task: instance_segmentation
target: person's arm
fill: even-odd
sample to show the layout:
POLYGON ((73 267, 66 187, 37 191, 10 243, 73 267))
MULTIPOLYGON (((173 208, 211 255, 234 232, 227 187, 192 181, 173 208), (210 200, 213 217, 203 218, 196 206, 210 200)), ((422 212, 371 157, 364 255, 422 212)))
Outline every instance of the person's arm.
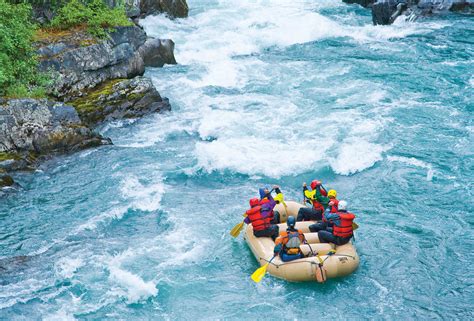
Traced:
POLYGON ((329 213, 325 216, 328 222, 333 223, 338 226, 340 225, 340 218, 338 214, 334 213, 329 213))
POLYGON ((275 255, 279 253, 279 251, 280 253, 283 247, 282 242, 282 237, 280 236, 276 238, 275 242, 274 253, 275 255))
POLYGON ((244 223, 249 224, 250 222, 250 221, 249 217, 245 217, 244 222, 244 223))

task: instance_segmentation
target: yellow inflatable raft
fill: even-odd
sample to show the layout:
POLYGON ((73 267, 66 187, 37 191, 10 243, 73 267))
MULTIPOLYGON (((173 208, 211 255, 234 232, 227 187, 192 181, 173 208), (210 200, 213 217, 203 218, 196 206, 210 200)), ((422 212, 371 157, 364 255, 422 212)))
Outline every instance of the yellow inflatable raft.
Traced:
MULTIPOLYGON (((308 227, 315 222, 296 222, 296 228, 302 230, 308 243, 300 246, 301 249, 307 257, 289 262, 282 262, 279 256, 275 257, 272 262, 268 265, 267 272, 276 277, 291 281, 312 281, 323 282, 328 278, 334 278, 348 275, 355 271, 359 264, 359 257, 352 241, 339 247, 329 243, 319 243, 318 233, 311 233, 308 227)), ((253 229, 250 223, 245 230, 244 237, 251 250, 256 258, 262 266, 270 261, 273 256, 273 251, 275 244, 271 238, 267 237, 262 237, 258 238, 253 235, 253 229)), ((279 226, 281 231, 285 231, 287 227, 286 220, 288 216, 296 216, 299 209, 305 205, 292 201, 287 201, 286 207, 279 203, 274 209, 280 213, 280 218, 282 222, 279 226)))

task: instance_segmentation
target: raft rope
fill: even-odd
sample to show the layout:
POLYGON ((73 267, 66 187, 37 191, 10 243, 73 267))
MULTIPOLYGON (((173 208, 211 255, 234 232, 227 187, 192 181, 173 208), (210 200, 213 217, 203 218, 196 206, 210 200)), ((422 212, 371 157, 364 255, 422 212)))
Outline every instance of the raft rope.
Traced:
MULTIPOLYGON (((355 260, 355 257, 350 255, 344 254, 339 254, 333 251, 329 251, 326 255, 326 257, 323 261, 319 253, 314 254, 312 251, 313 256, 312 257, 316 256, 318 258, 319 262, 320 263, 316 263, 311 261, 302 261, 307 263, 314 264, 323 265, 327 259, 331 257, 332 256, 339 256, 353 258, 351 259, 355 260)), ((284 265, 301 263, 303 262, 294 262, 296 261, 285 262, 281 264, 276 264, 264 258, 260 257, 259 259, 264 261, 275 266, 277 268, 284 265)))

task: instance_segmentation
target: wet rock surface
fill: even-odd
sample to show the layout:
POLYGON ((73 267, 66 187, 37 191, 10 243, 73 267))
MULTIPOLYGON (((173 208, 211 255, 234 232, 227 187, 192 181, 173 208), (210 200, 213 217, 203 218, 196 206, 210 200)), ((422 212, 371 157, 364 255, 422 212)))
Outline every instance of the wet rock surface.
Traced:
POLYGON ((52 73, 54 82, 50 89, 50 93, 59 99, 66 101, 82 95, 84 90, 92 88, 106 81, 121 78, 132 78, 143 74, 147 63, 151 66, 162 66, 166 63, 172 64, 176 63, 173 52, 174 44, 171 40, 147 39, 146 33, 140 28, 136 26, 118 27, 110 35, 109 39, 83 46, 84 42, 91 39, 78 40, 81 36, 66 38, 62 41, 41 46, 37 49, 41 59, 40 70, 52 73))
POLYGON ((25 169, 34 164, 37 158, 46 155, 71 152, 90 147, 98 146, 111 143, 110 139, 105 138, 94 132, 82 123, 74 107, 58 102, 54 102, 44 99, 39 100, 31 99, 13 99, 0 103, 0 168, 7 170, 25 169))
POLYGON ((474 11, 474 2, 465 0, 342 0, 346 3, 353 4, 358 4, 364 7, 371 8, 372 12, 373 25, 387 25, 391 24, 399 17, 403 17, 409 21, 413 21, 419 18, 450 11, 458 12, 459 11, 472 14, 474 11))
POLYGON ((170 110, 171 108, 167 98, 162 98, 154 86, 150 79, 142 77, 136 77, 132 79, 123 79, 111 81, 100 86, 87 93, 85 96, 72 101, 71 104, 75 107, 83 121, 90 126, 106 121, 128 118, 136 118, 144 116, 148 114, 163 111, 170 110))

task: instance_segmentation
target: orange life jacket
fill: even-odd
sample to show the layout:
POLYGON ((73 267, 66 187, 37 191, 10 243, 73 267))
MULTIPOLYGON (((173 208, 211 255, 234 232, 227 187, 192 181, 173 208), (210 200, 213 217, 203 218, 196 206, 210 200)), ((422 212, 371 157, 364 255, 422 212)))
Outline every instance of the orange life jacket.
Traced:
POLYGON ((340 218, 339 222, 338 222, 333 225, 333 235, 345 238, 350 237, 353 235, 353 229, 352 225, 354 218, 355 220, 355 215, 351 213, 347 212, 342 212, 340 211, 336 213, 339 217, 340 218))
POLYGON ((271 225, 270 220, 272 219, 262 217, 261 212, 261 206, 256 206, 246 211, 247 216, 249 219, 253 227, 254 231, 264 230, 270 227, 271 225))
POLYGON ((281 231, 279 236, 276 240, 275 243, 276 245, 281 244, 283 245, 283 250, 284 248, 285 253, 293 255, 293 254, 297 254, 301 253, 300 247, 299 247, 304 241, 304 236, 301 230, 299 230, 287 231, 289 230, 282 232, 281 231))

